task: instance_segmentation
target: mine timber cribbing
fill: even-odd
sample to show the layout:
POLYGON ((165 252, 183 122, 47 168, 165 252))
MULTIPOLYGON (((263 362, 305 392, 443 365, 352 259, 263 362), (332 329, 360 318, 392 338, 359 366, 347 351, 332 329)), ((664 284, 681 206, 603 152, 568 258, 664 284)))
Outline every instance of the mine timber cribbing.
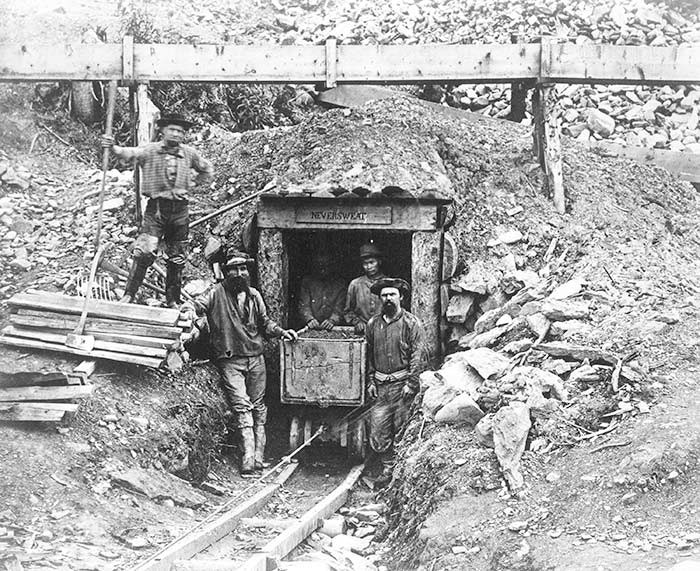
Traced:
POLYGON ((344 84, 479 83, 508 83, 519 81, 538 83, 661 84, 700 83, 700 46, 695 44, 669 47, 561 44, 546 40, 540 44, 370 45, 335 45, 335 40, 328 40, 327 45, 319 45, 135 44, 132 37, 126 36, 121 44, 0 44, 0 81, 97 80, 121 80, 128 83, 155 81, 245 83, 324 83, 328 87, 344 84))

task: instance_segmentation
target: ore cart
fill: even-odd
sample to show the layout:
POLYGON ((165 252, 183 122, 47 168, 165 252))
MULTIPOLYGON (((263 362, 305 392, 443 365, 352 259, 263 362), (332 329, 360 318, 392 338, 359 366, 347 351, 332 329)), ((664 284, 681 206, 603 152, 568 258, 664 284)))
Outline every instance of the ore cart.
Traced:
POLYGON ((365 456, 366 443, 365 422, 352 413, 364 404, 364 385, 366 361, 366 341, 361 337, 355 336, 351 327, 337 327, 331 332, 312 331, 301 334, 297 342, 283 341, 280 345, 280 403, 293 406, 293 415, 291 419, 289 433, 289 446, 293 451, 307 441, 322 423, 327 428, 322 438, 337 442, 347 450, 348 456, 361 458, 365 456))

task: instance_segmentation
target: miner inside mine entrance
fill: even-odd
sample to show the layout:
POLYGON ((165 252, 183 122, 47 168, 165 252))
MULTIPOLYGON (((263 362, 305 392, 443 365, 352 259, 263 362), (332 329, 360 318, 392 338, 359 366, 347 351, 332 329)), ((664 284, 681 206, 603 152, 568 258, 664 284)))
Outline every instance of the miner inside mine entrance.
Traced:
MULTIPOLYGON (((372 307, 369 290, 372 283, 383 276, 389 275, 411 280, 411 234, 407 232, 380 232, 352 231, 335 232, 309 231, 289 231, 285 239, 289 260, 289 322, 296 328, 331 330, 336 326, 350 326, 359 335, 364 335, 364 325, 372 314, 379 312, 380 306, 377 299, 372 307)), ((410 307, 410 300, 405 300, 406 307, 410 307)))

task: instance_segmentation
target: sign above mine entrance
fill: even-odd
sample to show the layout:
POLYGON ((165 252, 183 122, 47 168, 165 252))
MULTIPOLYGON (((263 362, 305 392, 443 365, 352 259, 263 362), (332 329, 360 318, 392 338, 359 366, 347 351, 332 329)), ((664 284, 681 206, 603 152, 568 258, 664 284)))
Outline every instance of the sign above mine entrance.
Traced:
POLYGON ((360 225, 366 224, 371 225, 390 225, 392 222, 392 210, 390 206, 375 206, 370 208, 366 206, 344 205, 323 206, 319 205, 298 206, 295 215, 296 222, 311 224, 337 224, 360 225))

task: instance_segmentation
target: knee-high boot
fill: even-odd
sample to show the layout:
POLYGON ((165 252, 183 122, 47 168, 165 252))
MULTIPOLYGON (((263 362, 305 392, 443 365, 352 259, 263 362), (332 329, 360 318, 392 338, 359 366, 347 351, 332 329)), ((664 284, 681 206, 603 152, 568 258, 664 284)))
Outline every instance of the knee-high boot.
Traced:
POLYGON ((165 282, 166 304, 169 307, 176 308, 181 305, 181 286, 183 266, 168 261, 166 265, 166 278, 165 282))
POLYGON ((252 427, 240 427, 241 449, 241 465, 240 470, 241 474, 250 474, 254 472, 255 448, 255 439, 254 432, 252 427))
POLYGON ((124 303, 133 303, 136 295, 145 277, 149 264, 137 258, 133 260, 126 283, 124 296, 119 300, 124 303))
POLYGON ((259 424, 254 426, 255 441, 254 464, 255 470, 262 470, 265 466, 264 458, 266 441, 266 436, 265 425, 259 424))

